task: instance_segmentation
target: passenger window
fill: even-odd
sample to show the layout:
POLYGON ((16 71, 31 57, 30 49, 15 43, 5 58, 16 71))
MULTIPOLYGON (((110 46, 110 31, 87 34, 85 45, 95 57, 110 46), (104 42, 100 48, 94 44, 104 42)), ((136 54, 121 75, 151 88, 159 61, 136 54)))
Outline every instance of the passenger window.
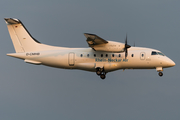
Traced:
POLYGON ((83 57, 83 54, 79 55, 82 57, 83 57))
POLYGON ((144 54, 142 54, 142 57, 144 57, 144 54))
MULTIPOLYGON (((134 57, 134 54, 130 55, 133 57, 134 57)), ((142 55, 143 55, 143 54, 142 53, 142 55)))
POLYGON ((96 57, 96 54, 94 54, 94 57, 96 57))
POLYGON ((103 57, 103 54, 101 54, 101 57, 103 57))
POLYGON ((119 57, 121 57, 121 54, 119 54, 119 57))
POLYGON ((87 57, 89 57, 89 54, 87 54, 87 57))
POLYGON ((112 54, 112 57, 114 57, 114 54, 112 54))
POLYGON ((108 54, 106 54, 106 57, 108 57, 108 54))

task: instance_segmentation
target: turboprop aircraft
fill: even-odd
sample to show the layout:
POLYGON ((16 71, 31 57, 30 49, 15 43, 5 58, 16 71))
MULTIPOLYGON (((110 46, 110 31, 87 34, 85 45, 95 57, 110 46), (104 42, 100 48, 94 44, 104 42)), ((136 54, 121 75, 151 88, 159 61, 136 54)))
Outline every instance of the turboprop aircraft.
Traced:
POLYGON ((6 54, 9 56, 17 58, 24 60, 24 62, 37 65, 44 65, 52 67, 67 69, 77 69, 94 72, 102 79, 105 79, 108 72, 110 72, 121 69, 156 69, 157 72, 159 72, 159 76, 163 76, 162 72, 164 68, 175 66, 175 63, 161 52, 158 50, 142 47, 133 47, 127 44, 127 34, 126 36, 125 43, 104 40, 104 39, 94 34, 84 33, 87 42, 90 48, 75 48, 59 47, 47 45, 41 43, 32 37, 23 24, 20 20, 12 18, 5 18, 6 23, 15 49, 16 53, 6 54))

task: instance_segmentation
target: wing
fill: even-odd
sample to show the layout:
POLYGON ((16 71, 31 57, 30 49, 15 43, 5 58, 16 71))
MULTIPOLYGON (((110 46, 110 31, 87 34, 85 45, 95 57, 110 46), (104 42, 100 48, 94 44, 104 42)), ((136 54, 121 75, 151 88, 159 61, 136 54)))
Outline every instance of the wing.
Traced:
POLYGON ((89 46, 90 47, 95 51, 99 51, 110 52, 114 52, 118 53, 120 52, 124 52, 124 48, 125 44, 123 43, 118 42, 110 41, 105 40, 98 36, 94 34, 84 33, 84 34, 87 39, 88 40, 86 40, 89 46))
POLYGON ((88 40, 86 40, 89 46, 93 48, 93 46, 103 44, 105 44, 109 42, 105 40, 94 34, 84 33, 84 34, 87 39, 88 40))

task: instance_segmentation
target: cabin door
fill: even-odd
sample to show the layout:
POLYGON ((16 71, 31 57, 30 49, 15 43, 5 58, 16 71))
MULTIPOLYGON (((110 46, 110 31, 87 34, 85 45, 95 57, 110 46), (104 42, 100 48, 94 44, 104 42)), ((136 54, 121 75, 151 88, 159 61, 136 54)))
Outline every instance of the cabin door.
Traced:
POLYGON ((68 59, 69 66, 74 66, 75 62, 75 53, 71 52, 70 54, 69 52, 68 59))

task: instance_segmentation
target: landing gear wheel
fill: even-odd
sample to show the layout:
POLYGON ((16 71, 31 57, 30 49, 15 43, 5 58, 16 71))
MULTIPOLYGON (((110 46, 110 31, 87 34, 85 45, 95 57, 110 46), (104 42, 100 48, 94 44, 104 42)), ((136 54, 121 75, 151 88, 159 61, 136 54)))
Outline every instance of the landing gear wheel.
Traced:
POLYGON ((96 67, 96 73, 99 77, 100 76, 101 79, 105 79, 106 77, 106 71, 105 73, 104 68, 102 68, 98 67, 97 69, 96 67))
POLYGON ((106 77, 106 75, 105 74, 101 74, 100 77, 101 79, 105 79, 106 77))
POLYGON ((158 73, 161 78, 163 75, 163 74, 164 73, 160 72, 158 73))
POLYGON ((97 76, 98 75, 101 75, 102 72, 100 71, 96 71, 97 76))
POLYGON ((103 71, 103 68, 96 68, 96 73, 97 75, 101 75, 103 71))

